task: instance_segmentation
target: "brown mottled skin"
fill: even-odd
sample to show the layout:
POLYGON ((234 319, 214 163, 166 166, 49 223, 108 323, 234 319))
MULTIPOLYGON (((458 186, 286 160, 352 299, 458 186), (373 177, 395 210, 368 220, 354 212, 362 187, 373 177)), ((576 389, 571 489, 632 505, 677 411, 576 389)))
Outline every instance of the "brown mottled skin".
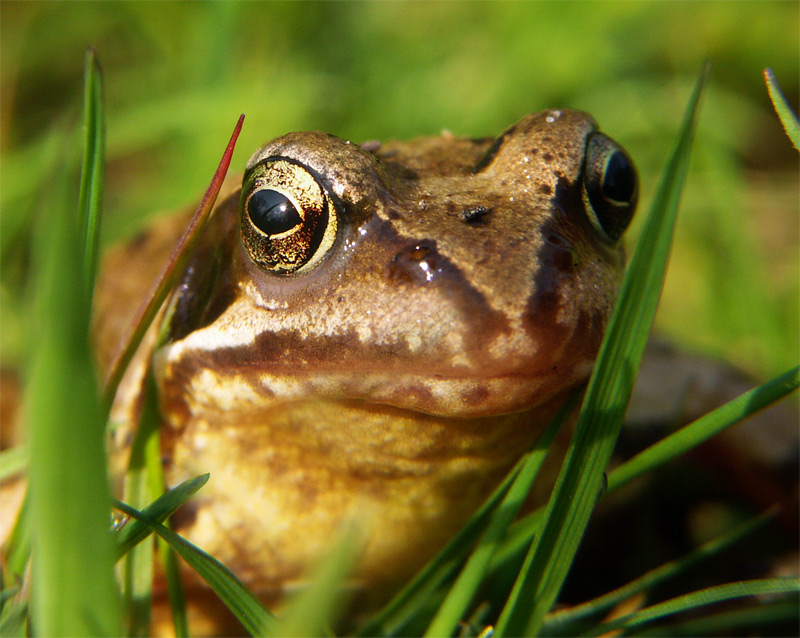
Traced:
MULTIPOLYGON (((178 531, 229 566, 248 586, 270 603, 299 583, 348 521, 357 522, 366 540, 353 583, 374 592, 389 589, 414 573, 465 521, 538 434, 571 389, 588 377, 615 298, 624 262, 620 243, 603 236, 589 220, 585 196, 587 142, 597 126, 589 116, 576 111, 548 111, 526 117, 496 140, 441 137, 359 146, 322 133, 293 133, 273 140, 251 157, 247 171, 271 156, 286 158, 312 174, 338 222, 332 245, 311 266, 289 274, 268 273, 251 258, 240 239, 240 189, 220 201, 178 292, 169 341, 152 355, 163 416, 162 446, 168 485, 210 471, 210 481, 176 519, 178 531)), ((105 361, 159 260, 180 230, 180 222, 153 230, 109 256, 98 293, 96 325, 101 359, 105 361)), ((558 454, 540 492, 550 485, 558 454)), ((628 206, 635 206, 635 182, 628 206)))

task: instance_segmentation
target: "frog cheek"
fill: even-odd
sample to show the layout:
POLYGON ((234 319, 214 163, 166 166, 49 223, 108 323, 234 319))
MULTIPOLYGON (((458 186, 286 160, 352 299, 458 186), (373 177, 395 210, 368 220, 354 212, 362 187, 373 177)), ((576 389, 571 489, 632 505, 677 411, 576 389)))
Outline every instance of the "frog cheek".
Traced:
POLYGON ((588 137, 583 175, 583 203, 588 218, 592 226, 601 238, 610 243, 618 241, 628 226, 634 213, 638 197, 638 176, 633 162, 627 154, 618 144, 602 133, 596 132, 588 137))
POLYGON ((289 275, 311 269, 329 253, 336 239, 338 224, 338 212, 329 195, 316 177, 306 167, 285 158, 270 158, 255 166, 245 177, 239 216, 239 225, 241 241, 251 261, 265 272, 277 275, 289 275))

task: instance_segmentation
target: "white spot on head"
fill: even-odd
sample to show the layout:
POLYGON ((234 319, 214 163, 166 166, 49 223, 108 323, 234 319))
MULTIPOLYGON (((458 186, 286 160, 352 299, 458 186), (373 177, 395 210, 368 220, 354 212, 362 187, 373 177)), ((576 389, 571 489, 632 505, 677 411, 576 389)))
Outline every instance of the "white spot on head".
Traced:
POLYGON ((559 119, 560 118, 562 114, 561 110, 551 110, 553 111, 549 111, 547 117, 546 115, 546 120, 548 123, 552 123, 559 119))

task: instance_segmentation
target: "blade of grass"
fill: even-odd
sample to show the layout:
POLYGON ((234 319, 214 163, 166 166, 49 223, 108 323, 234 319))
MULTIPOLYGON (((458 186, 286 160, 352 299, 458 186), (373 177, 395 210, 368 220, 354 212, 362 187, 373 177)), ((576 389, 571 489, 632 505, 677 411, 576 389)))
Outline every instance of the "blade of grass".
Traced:
MULTIPOLYGON (((204 474, 188 480, 169 490, 141 511, 143 517, 161 523, 194 495, 202 486, 206 484, 210 475, 204 474)), ((120 558, 154 531, 145 524, 134 519, 124 526, 117 534, 117 553, 120 558)))
POLYGON ((615 469, 609 476, 608 485, 608 493, 612 492, 635 478, 671 460, 714 436, 728 427, 764 408, 795 390, 800 384, 800 366, 799 366, 745 393, 684 427, 641 452, 615 469))
POLYGON ((202 228, 210 215, 228 169, 237 140, 243 124, 244 113, 239 118, 217 169, 191 221, 147 295, 134 320, 127 335, 122 341, 110 364, 103 391, 103 405, 108 409, 124 372, 150 324, 185 266, 202 228))
POLYGON ((792 578, 773 578, 738 582, 715 586, 685 594, 616 619, 595 626, 585 636, 596 636, 620 629, 629 630, 652 621, 686 611, 693 611, 705 606, 724 601, 755 596, 794 594, 800 593, 800 579, 792 578))
POLYGON ((4 608, 2 616, 0 619, 0 636, 7 638, 25 638, 29 635, 27 625, 28 605, 25 603, 21 603, 13 607, 8 607, 4 608))
POLYGON ((24 470, 27 466, 28 460, 28 451, 25 445, 20 445, 4 450, 0 454, 0 482, 5 480, 24 470))
MULTIPOLYGON (((493 513, 497 509, 523 467, 526 457, 522 457, 509 472, 503 481, 481 507, 451 540, 389 603, 358 630, 357 636, 371 636, 375 635, 392 636, 405 631, 406 627, 424 610, 428 609, 427 601, 431 599, 432 593, 456 571, 476 540, 489 524, 493 513)), ((539 447, 538 439, 532 450, 539 447)), ((555 420, 561 418, 561 411, 555 420)))
POLYGON ((752 605, 745 607, 717 613, 679 623, 637 630, 636 636, 665 636, 669 637, 684 636, 764 635, 780 635, 779 633, 764 631, 767 626, 779 623, 797 626, 797 619, 800 614, 800 606, 797 600, 780 600, 772 603, 752 605), (754 632, 744 632, 740 630, 753 628, 754 632))
MULTIPOLYGON (((176 638, 183 638, 189 635, 188 620, 185 592, 176 553, 163 538, 158 537, 159 552, 166 581, 176 638)), ((154 496, 162 494, 166 488, 163 472, 160 439, 154 430, 152 439, 145 448, 145 462, 150 493, 154 496)), ((150 373, 147 380, 147 394, 142 415, 142 421, 151 423, 150 427, 160 430, 161 417, 158 409, 156 384, 154 376, 150 373)), ((209 474, 196 478, 194 485, 186 484, 186 500, 190 497, 189 491, 198 489, 207 482, 209 474)), ((159 336, 159 343, 163 343, 165 337, 159 336)))
MULTIPOLYGON (((163 491, 151 483, 147 457, 154 453, 160 456, 159 420, 153 384, 145 383, 142 414, 132 443, 128 470, 125 479, 124 499, 130 506, 140 510, 153 500, 163 491)), ((136 545, 125 557, 122 570, 123 598, 128 624, 128 637, 146 636, 150 629, 150 615, 154 568, 154 543, 152 538, 146 542, 136 545)), ((138 527, 148 536, 150 529, 136 520, 132 527, 138 527)), ((151 517, 161 523, 165 517, 151 517)))
POLYGON ((105 164, 105 123, 103 113, 101 72, 95 51, 91 47, 86 49, 85 62, 84 91, 84 151, 82 164, 79 197, 79 207, 84 245, 84 279, 88 297, 92 300, 98 258, 99 234, 103 193, 103 175, 105 164))
MULTIPOLYGON (((609 473, 606 496, 637 477, 653 470, 691 449, 720 432, 781 399, 796 389, 800 383, 800 368, 796 368, 751 390, 673 433, 619 466, 609 473)), ((530 543, 541 522, 544 511, 540 508, 512 524, 490 567, 490 573, 495 573, 516 556, 530 543)))
POLYGON ((797 117, 792 111, 785 97, 781 91, 773 72, 769 69, 764 69, 764 76, 770 98, 777 114, 784 128, 787 135, 796 149, 800 152, 800 122, 797 117))
POLYGON ((21 587, 17 585, 10 587, 4 587, 0 593, 0 615, 4 609, 5 610, 9 600, 10 600, 15 596, 21 591, 21 587))
POLYGON ((537 635, 562 586, 596 501, 603 488, 604 472, 614 447, 659 298, 669 253, 680 195, 687 171, 700 95, 708 74, 707 66, 701 72, 688 106, 676 147, 669 160, 621 288, 620 296, 602 344, 569 450, 547 509, 542 533, 532 544, 529 555, 498 622, 495 635, 537 635))
POLYGON ((290 603, 279 621, 274 626, 269 635, 277 637, 325 636, 327 624, 336 621, 332 616, 336 609, 336 603, 340 599, 345 579, 352 569, 358 556, 358 533, 354 527, 345 531, 321 566, 316 576, 312 576, 308 589, 301 593, 290 603))
POLYGON ((262 604, 238 579, 228 568, 211 556, 174 532, 156 521, 145 518, 143 513, 119 501, 115 501, 115 508, 148 526, 162 538, 206 581, 247 630, 257 636, 267 635, 275 624, 271 614, 262 604))
POLYGON ((489 523, 492 512, 497 508, 522 468, 522 459, 512 469, 503 481, 482 506, 450 541, 386 606, 359 629, 357 636, 392 636, 402 632, 434 590, 457 570, 460 562, 489 523))
POLYGON ((31 517, 30 494, 26 491, 13 529, 7 545, 7 551, 3 568, 3 575, 12 575, 16 578, 22 579, 31 555, 31 517))
POLYGON ((461 620, 474 595, 481 583, 494 553, 507 529, 519 512, 539 471, 554 438, 577 403, 578 395, 573 394, 538 439, 533 449, 522 458, 523 464, 521 469, 499 507, 495 510, 487 527, 441 607, 425 633, 426 637, 451 635, 461 620))
MULTIPOLYGON (((84 280, 83 241, 76 220, 74 206, 70 204, 69 174, 56 171, 48 191, 53 199, 36 233, 34 245, 34 283, 35 305, 30 334, 32 355, 27 372, 25 410, 30 436, 29 476, 31 501, 33 562, 32 591, 34 625, 38 635, 120 635, 119 607, 113 569, 113 549, 109 527, 110 513, 105 451, 103 442, 104 422, 99 403, 89 341, 89 300, 84 280)), ((93 119, 103 117, 102 110, 86 112, 87 128, 96 129, 93 119)))
MULTIPOLYGON (((140 509, 143 504, 155 499, 141 512, 150 519, 162 523, 208 481, 208 474, 191 479, 164 493, 164 482, 162 473, 160 441, 160 417, 156 398, 157 390, 152 375, 148 374, 144 389, 145 394, 139 426, 133 441, 128 471, 126 475, 126 498, 130 506, 140 509)), ((153 562, 153 544, 149 542, 137 548, 126 557, 123 572, 124 594, 129 620, 129 635, 146 635, 149 631, 154 567, 153 562)), ((160 554, 164 567, 176 636, 180 638, 188 634, 184 592, 174 551, 159 536, 160 554)), ((121 530, 118 539, 118 550, 120 557, 153 532, 147 525, 135 520, 121 530)))
POLYGON ((159 537, 158 541, 160 554, 167 584, 169 598, 176 638, 183 638, 189 635, 188 618, 186 607, 186 598, 177 558, 176 553, 165 540, 159 537))
POLYGON ((638 594, 650 590, 657 585, 684 572, 704 559, 717 555, 752 533, 774 517, 774 512, 768 512, 736 526, 725 533, 703 544, 690 553, 676 560, 665 563, 627 584, 604 595, 576 606, 548 614, 543 629, 545 634, 560 634, 567 624, 590 615, 596 614, 638 594))
MULTIPOLYGON (((243 114, 238 121, 210 184, 193 217, 167 262, 146 296, 126 337, 122 341, 110 365, 104 391, 105 406, 110 406, 118 384, 129 362, 184 266, 199 235, 212 210, 227 171, 244 119, 243 114)), ((148 374, 145 390, 145 406, 133 445, 129 468, 126 477, 126 499, 138 509, 162 492, 164 488, 160 465, 158 432, 160 420, 155 400, 156 392, 152 379, 148 374)), ((130 620, 129 636, 145 635, 149 629, 149 617, 153 572, 153 545, 148 543, 138 547, 126 556, 123 574, 125 598, 130 620)), ((188 631, 186 624, 185 601, 176 561, 171 549, 164 545, 163 557, 177 636, 185 635, 188 631)))

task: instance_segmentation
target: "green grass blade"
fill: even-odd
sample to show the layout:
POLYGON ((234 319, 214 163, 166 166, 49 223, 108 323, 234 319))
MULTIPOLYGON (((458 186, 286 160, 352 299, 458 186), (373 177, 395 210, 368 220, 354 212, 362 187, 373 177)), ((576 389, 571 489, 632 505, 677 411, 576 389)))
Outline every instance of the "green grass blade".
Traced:
POLYGON ((765 69, 764 74, 765 80, 770 98, 777 114, 785 130, 787 135, 797 150, 800 151, 800 122, 797 117, 792 111, 785 97, 782 93, 773 73, 770 69, 765 69))
POLYGON ((7 638, 26 638, 29 634, 27 624, 28 607, 26 603, 22 602, 13 606, 4 606, 2 616, 0 616, 0 636, 7 638))
POLYGON ((587 616, 597 614, 638 594, 649 590, 673 577, 682 573, 702 560, 719 554, 761 527, 774 517, 774 513, 766 513, 741 524, 721 535, 703 544, 687 555, 653 569, 631 582, 604 595, 579 605, 548 614, 543 629, 545 634, 562 634, 566 624, 587 616))
POLYGON ((84 279, 89 299, 92 299, 98 259, 99 236, 103 193, 103 173, 105 165, 105 122, 103 106, 101 72, 95 51, 88 47, 85 58, 84 97, 84 146, 79 195, 79 207, 84 245, 84 279))
MULTIPOLYGON (((796 368, 751 390, 670 435, 619 466, 609 473, 606 495, 639 476, 655 469, 745 418, 781 399, 797 388, 800 383, 800 368, 796 368)), ((541 522, 543 511, 540 509, 515 522, 510 528, 490 567, 490 573, 496 572, 517 555, 523 547, 529 545, 541 522)))
POLYGON ((608 477, 608 492, 613 491, 633 479, 660 466, 714 436, 723 430, 794 391, 800 384, 800 366, 795 368, 751 390, 691 423, 641 452, 615 469, 608 477))
POLYGON ((545 510, 543 506, 516 521, 511 525, 501 545, 493 558, 489 571, 491 575, 505 569, 507 565, 520 562, 519 557, 525 553, 535 535, 539 530, 543 521, 545 510))
POLYGON ((705 606, 720 602, 755 596, 794 594, 800 593, 800 579, 792 578, 773 578, 724 584, 685 594, 616 619, 598 625, 585 635, 596 636, 620 629, 632 629, 649 622, 686 611, 693 611, 705 606))
POLYGON ((317 574, 311 577, 309 587, 291 602, 270 634, 276 637, 297 637, 325 635, 328 624, 336 619, 332 617, 336 610, 336 605, 341 597, 342 587, 358 556, 358 534, 356 529, 352 528, 345 531, 321 566, 317 574))
POLYGON ((662 626, 637 630, 636 636, 663 636, 673 638, 680 636, 701 636, 752 635, 781 635, 775 631, 767 632, 765 628, 778 623, 796 627, 800 611, 800 601, 796 600, 780 600, 770 603, 753 605, 708 615, 698 618, 662 626), (742 629, 752 629, 752 632, 743 632, 742 629))
MULTIPOLYGON (((379 612, 357 631, 358 636, 368 636, 379 635, 388 636, 401 634, 414 619, 427 611, 433 592, 455 573, 475 542, 490 523, 493 514, 500 505, 522 469, 527 457, 523 457, 509 472, 503 481, 481 507, 441 551, 379 612)), ((564 407, 555 420, 566 416, 564 407)), ((540 443, 537 439, 533 449, 539 448, 540 443)), ((543 433, 541 438, 547 435, 543 433)))
MULTIPOLYGON (((194 495, 208 481, 209 473, 188 480, 169 490, 141 511, 142 516, 149 520, 161 523, 194 495)), ((154 531, 146 524, 134 519, 124 526, 117 534, 117 554, 121 557, 154 531)), ((115 500, 115 506, 119 503, 115 500)))
POLYGON ((9 574, 17 578, 22 579, 31 554, 31 521, 30 494, 28 490, 23 499, 15 524, 8 542, 3 571, 3 577, 9 574))
POLYGON ((153 581, 154 573, 154 542, 150 539, 137 545, 126 555, 122 572, 123 604, 127 626, 126 634, 129 638, 142 637, 148 636, 150 629, 153 581))
POLYGON ((680 195, 687 171, 699 100, 708 72, 705 67, 699 77, 688 106, 676 147, 669 160, 621 288, 620 296, 602 344, 569 450, 548 507, 542 532, 532 546, 527 570, 522 571, 496 627, 496 635, 537 635, 561 588, 595 503, 603 488, 604 472, 614 447, 658 301, 668 258, 680 195))
POLYGON ((211 181, 193 217, 167 262, 146 295, 129 331, 111 361, 103 392, 103 405, 109 408, 124 373, 140 342, 169 292, 185 266, 202 228, 210 215, 228 169, 239 134, 243 125, 244 113, 238 121, 211 181))
POLYGON ((27 635, 28 605, 24 590, 26 571, 30 559, 31 549, 30 499, 27 492, 23 499, 13 530, 6 546, 6 554, 2 565, 0 565, 3 591, 0 595, 0 636, 18 636, 22 637, 27 635))
POLYGON ((48 212, 36 232, 33 261, 35 306, 29 334, 31 356, 27 370, 25 403, 30 447, 29 475, 31 503, 33 563, 32 593, 34 626, 38 635, 120 635, 120 626, 117 590, 113 572, 113 548, 110 527, 109 491, 103 438, 104 422, 99 403, 89 341, 89 300, 84 282, 83 241, 76 220, 73 199, 70 194, 68 173, 56 173, 50 185, 48 212))
MULTIPOLYGON (((157 411, 155 388, 148 382, 144 387, 143 406, 139 424, 132 442, 128 470, 125 477, 124 499, 132 507, 141 510, 162 493, 164 489, 151 478, 152 470, 147 460, 154 455, 160 456, 160 443, 159 432, 160 418, 157 411)), ((154 569, 154 543, 152 539, 147 542, 132 545, 132 550, 125 555, 122 572, 123 600, 129 625, 127 635, 131 637, 148 635, 150 628, 150 615, 154 569)), ((133 521, 130 534, 143 537, 149 536, 150 529, 138 521, 133 521)), ((162 522, 167 515, 150 518, 162 522)))
MULTIPOLYGON (((114 355, 104 384, 103 405, 109 407, 125 370, 140 342, 184 266, 204 224, 210 215, 228 169, 244 118, 243 114, 238 120, 218 166, 195 214, 140 307, 127 335, 114 355)), ((145 406, 132 450, 130 465, 126 477, 126 499, 139 509, 163 491, 163 480, 160 467, 158 430, 160 418, 155 403, 156 392, 152 380, 148 375, 145 406)), ((123 574, 125 600, 131 622, 128 635, 137 636, 148 632, 153 570, 153 544, 144 544, 136 548, 126 556, 123 574)), ((162 552, 177 636, 185 635, 188 631, 186 624, 185 601, 176 562, 171 550, 165 545, 162 552)))
POLYGON ((20 445, 4 450, 0 454, 0 482, 5 480, 26 469, 28 462, 28 451, 25 445, 20 445))
POLYGON ((173 618, 173 624, 176 638, 183 638, 189 635, 188 618, 186 607, 186 598, 176 553, 163 538, 159 538, 159 549, 168 589, 168 595, 173 618))
MULTIPOLYGON (((145 387, 145 394, 140 422, 134 438, 126 480, 126 496, 129 505, 139 508, 149 500, 156 499, 142 511, 149 519, 161 523, 199 490, 209 479, 208 473, 189 480, 164 493, 164 482, 161 463, 160 432, 161 419, 157 403, 157 390, 153 376, 149 373, 145 387)), ((126 607, 129 611, 130 624, 129 635, 143 635, 149 632, 154 567, 153 562, 153 543, 148 543, 137 548, 127 557, 123 572, 126 607)), ((158 537, 161 559, 163 564, 175 629, 175 634, 178 638, 188 635, 185 596, 175 553, 164 540, 158 537)), ((147 525, 135 520, 123 529, 118 547, 122 553, 150 534, 152 530, 147 525)))
POLYGON ((392 636, 402 632, 433 592, 457 570, 461 561, 468 553, 474 543, 489 523, 492 512, 497 508, 523 466, 519 461, 483 505, 450 541, 387 605, 356 632, 360 636, 392 636))
POLYGON ((247 630, 257 636, 267 635, 274 626, 274 620, 271 614, 263 605, 238 579, 230 570, 217 560, 171 530, 159 523, 144 517, 143 513, 123 503, 116 502, 117 509, 148 526, 162 538, 206 581, 247 630))
POLYGON ((444 636, 452 634, 466 611, 485 574, 496 549, 509 526, 516 517, 526 498, 546 456, 554 437, 573 410, 578 398, 576 393, 566 403, 538 439, 534 448, 522 458, 523 465, 499 507, 494 511, 489 524, 454 585, 425 633, 426 636, 444 636))

